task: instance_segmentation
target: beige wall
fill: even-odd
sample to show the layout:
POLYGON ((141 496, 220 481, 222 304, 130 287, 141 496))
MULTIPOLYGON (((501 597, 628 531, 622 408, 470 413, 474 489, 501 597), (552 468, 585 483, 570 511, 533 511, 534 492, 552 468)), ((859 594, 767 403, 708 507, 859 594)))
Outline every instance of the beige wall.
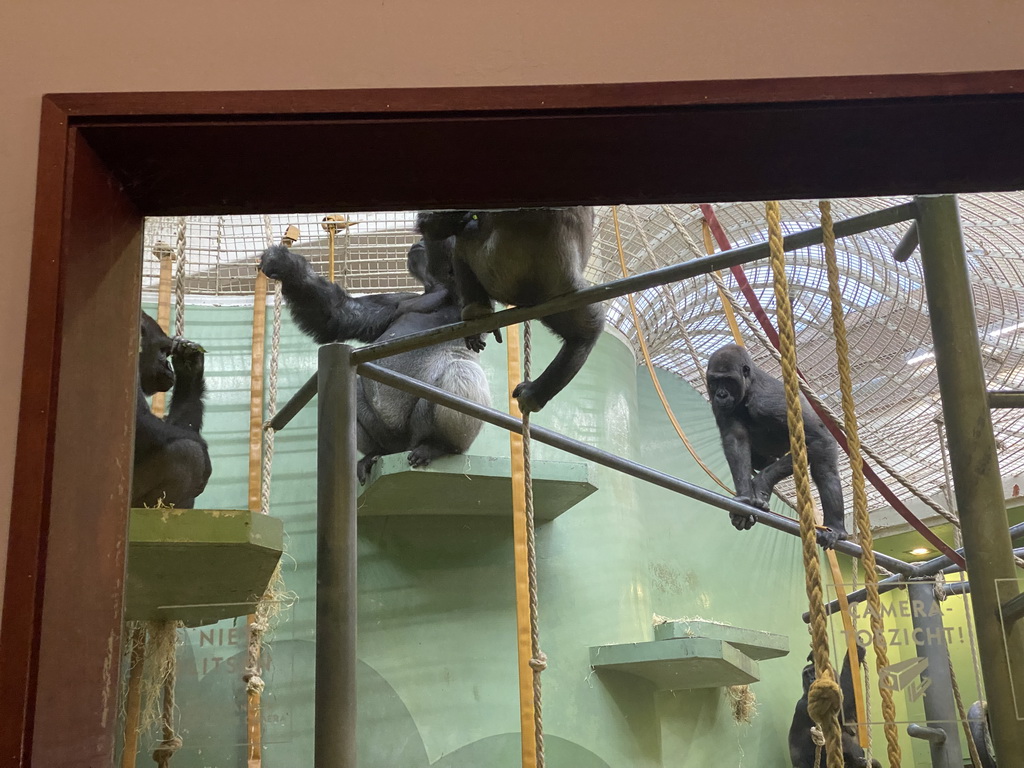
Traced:
POLYGON ((7 245, 1 258, 6 295, 0 305, 0 580, 6 551, 27 291, 40 97, 46 92, 161 90, 281 89, 612 82, 982 70, 1024 68, 1024 5, 1010 0, 865 0, 697 3, 680 0, 614 3, 603 0, 483 0, 463 3, 452 0, 246 0, 178 0, 172 3, 120 0, 79 3, 68 0, 0 0, 0 230, 7 245))

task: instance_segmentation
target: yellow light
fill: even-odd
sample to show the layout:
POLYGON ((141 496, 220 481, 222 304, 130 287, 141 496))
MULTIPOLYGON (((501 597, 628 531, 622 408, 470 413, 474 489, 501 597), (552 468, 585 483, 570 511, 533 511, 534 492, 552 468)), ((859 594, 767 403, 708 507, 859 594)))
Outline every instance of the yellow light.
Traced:
POLYGON ((910 550, 910 554, 919 556, 928 554, 932 551, 930 549, 923 547, 918 547, 910 550))

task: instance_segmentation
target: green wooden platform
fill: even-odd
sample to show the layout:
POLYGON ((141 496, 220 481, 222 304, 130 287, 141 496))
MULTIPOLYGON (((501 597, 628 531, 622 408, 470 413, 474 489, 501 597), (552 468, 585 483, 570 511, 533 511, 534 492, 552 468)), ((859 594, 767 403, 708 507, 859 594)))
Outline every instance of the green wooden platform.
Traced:
POLYGON ((702 620, 666 622, 655 627, 655 641, 590 647, 591 665, 596 669, 624 672, 652 681, 658 690, 678 690, 748 684, 761 680, 758 661, 787 655, 789 651, 788 637, 756 630, 750 630, 702 620))
POLYGON ((283 523, 278 518, 242 510, 201 510, 164 508, 160 509, 132 509, 130 514, 128 564, 125 613, 128 620, 179 620, 194 626, 249 613, 267 586, 283 550, 283 523))
MULTIPOLYGON (((502 517, 511 517, 511 463, 508 457, 465 455, 449 456, 436 460, 428 468, 416 469, 409 467, 404 453, 382 457, 376 464, 366 485, 359 490, 358 512, 360 516, 415 515, 476 515, 502 517)), ((535 461, 532 466, 535 517, 539 521, 552 520, 597 490, 591 481, 589 465, 583 462, 535 461)))
POLYGON ((690 638, 694 637, 718 639, 728 643, 752 659, 761 660, 785 656, 789 653, 789 636, 738 627, 711 621, 697 619, 695 620, 673 620, 655 625, 655 641, 679 638, 690 638))

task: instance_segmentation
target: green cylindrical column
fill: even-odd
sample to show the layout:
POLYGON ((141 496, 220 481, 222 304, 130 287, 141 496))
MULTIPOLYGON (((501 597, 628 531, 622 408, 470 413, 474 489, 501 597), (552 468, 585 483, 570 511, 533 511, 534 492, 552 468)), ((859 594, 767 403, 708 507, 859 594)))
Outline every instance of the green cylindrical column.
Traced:
POLYGON ((918 196, 920 245, 938 375, 957 502, 969 575, 982 669, 995 747, 1000 763, 1018 764, 1024 754, 1024 724, 1017 716, 1013 690, 1017 691, 1024 709, 1024 627, 1017 623, 1005 636, 999 613, 1000 602, 1018 594, 1009 527, 981 359, 976 320, 956 200, 953 196, 918 196))
POLYGON ((336 768, 356 768, 356 646, 357 622, 356 461, 356 373, 351 361, 352 347, 333 342, 320 347, 318 359, 317 502, 316 620, 314 753, 314 765, 336 768))

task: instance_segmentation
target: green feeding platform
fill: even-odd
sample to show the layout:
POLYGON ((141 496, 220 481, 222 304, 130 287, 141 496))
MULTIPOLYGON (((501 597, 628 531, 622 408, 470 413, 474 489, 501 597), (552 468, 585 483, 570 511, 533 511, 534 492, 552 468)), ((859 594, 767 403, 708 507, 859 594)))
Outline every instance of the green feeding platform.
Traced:
POLYGON ((179 620, 193 626, 249 614, 265 591, 283 550, 283 525, 281 519, 245 510, 161 509, 132 509, 130 515, 125 617, 129 620, 179 620))
MULTIPOLYGON (((434 461, 426 468, 416 469, 409 467, 405 454, 383 456, 375 465, 367 482, 359 491, 358 512, 360 516, 416 515, 468 515, 510 517, 512 512, 511 460, 506 457, 463 455, 448 456, 434 461)), ((552 520, 596 491, 596 486, 591 482, 589 465, 583 462, 543 461, 533 460, 532 465, 535 516, 538 521, 552 520)))
POLYGON ((655 641, 590 647, 591 664, 595 669, 625 672, 651 681, 658 690, 679 690, 749 684, 760 680, 759 661, 787 655, 789 651, 788 637, 757 630, 750 630, 703 620, 685 621, 668 621, 655 626, 655 641))

